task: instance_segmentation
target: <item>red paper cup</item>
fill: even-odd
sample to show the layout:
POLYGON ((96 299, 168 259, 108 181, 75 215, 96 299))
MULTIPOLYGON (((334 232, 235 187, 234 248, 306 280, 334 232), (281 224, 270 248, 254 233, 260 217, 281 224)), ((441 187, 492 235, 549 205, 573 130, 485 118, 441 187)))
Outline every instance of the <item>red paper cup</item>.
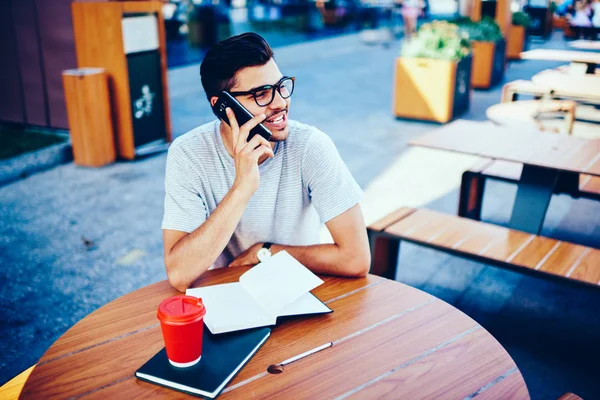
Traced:
POLYGON ((180 368, 193 366, 200 361, 202 353, 202 341, 204 324, 203 321, 206 311, 201 299, 195 297, 182 295, 169 298, 161 302, 158 308, 157 316, 160 322, 168 359, 172 365, 180 368))

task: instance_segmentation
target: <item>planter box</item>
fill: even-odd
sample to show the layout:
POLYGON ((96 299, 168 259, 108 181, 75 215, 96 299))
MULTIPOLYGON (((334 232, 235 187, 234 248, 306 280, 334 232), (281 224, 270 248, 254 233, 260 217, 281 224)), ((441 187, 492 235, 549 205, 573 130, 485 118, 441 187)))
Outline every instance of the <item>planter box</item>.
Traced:
POLYGON ((487 89, 501 81, 504 75, 505 65, 505 54, 506 42, 502 39, 496 42, 489 42, 471 41, 473 56, 473 71, 471 77, 471 84, 474 88, 483 89, 487 89))
POLYGON ((552 19, 552 23, 553 29, 564 29, 568 27, 568 21, 566 17, 561 17, 554 15, 553 15, 552 19))
POLYGON ((509 38, 507 45, 507 55, 508 59, 521 59, 520 53, 524 50, 525 46, 526 34, 526 29, 522 26, 512 25, 510 29, 509 38))
POLYGON ((393 98, 393 112, 396 117, 433 121, 444 123, 468 110, 470 104, 471 90, 469 86, 472 60, 470 56, 458 61, 453 61, 418 58, 410 58, 400 57, 396 59, 393 98))

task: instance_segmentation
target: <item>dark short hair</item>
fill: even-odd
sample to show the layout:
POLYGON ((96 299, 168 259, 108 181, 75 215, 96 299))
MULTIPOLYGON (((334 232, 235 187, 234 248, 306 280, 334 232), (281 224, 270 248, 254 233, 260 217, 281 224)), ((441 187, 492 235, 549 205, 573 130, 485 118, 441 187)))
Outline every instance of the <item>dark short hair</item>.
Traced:
POLYGON ((200 67, 200 71, 201 81, 207 97, 210 103, 211 97, 219 95, 221 91, 229 91, 235 84, 235 74, 240 70, 247 67, 262 66, 269 62, 273 57, 273 51, 264 38, 257 34, 250 32, 231 37, 220 42, 210 49, 207 53, 200 67))

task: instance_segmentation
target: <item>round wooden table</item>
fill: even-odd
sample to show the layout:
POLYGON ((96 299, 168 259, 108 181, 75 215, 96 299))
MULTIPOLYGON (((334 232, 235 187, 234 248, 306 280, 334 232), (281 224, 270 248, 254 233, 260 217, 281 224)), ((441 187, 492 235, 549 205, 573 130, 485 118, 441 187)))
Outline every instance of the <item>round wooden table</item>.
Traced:
MULTIPOLYGON (((269 339, 222 393, 220 398, 287 398, 291 399, 372 398, 429 398, 460 399, 477 394, 477 399, 529 399, 529 393, 520 371, 503 347, 483 328, 460 311, 429 294, 400 283, 372 275, 359 279, 323 277, 325 283, 312 292, 335 311, 331 314, 287 320, 274 328, 269 339), (330 341, 334 343, 332 347, 291 364, 281 374, 272 375, 266 372, 268 365, 279 362, 330 341)), ((135 379, 134 372, 164 346, 156 314, 158 304, 164 299, 178 293, 167 282, 163 281, 128 294, 95 311, 71 328, 52 345, 39 361, 24 386, 21 398, 97 398, 102 399, 125 398, 191 398, 191 396, 135 379)), ((230 268, 207 272, 196 284, 202 286, 236 281, 247 268, 230 268)))
POLYGON ((523 129, 526 126, 531 126, 531 128, 543 131, 548 131, 564 133, 572 133, 575 116, 576 103, 572 101, 550 100, 519 100, 519 101, 499 103, 489 107, 486 111, 486 115, 488 119, 496 124, 523 129))
POLYGON ((588 40, 574 40, 576 41, 567 42, 569 46, 574 48, 586 50, 595 50, 600 51, 600 42, 596 41, 588 40))

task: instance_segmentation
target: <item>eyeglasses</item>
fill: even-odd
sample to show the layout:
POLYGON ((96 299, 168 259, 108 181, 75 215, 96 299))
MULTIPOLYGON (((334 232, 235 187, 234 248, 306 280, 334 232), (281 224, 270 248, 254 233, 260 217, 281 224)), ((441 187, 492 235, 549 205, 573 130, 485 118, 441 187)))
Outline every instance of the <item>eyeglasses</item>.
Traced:
POLYGON ((245 96, 252 95, 257 105, 263 107, 271 104, 275 97, 275 91, 277 90, 283 99, 289 98, 292 94, 294 90, 295 77, 283 77, 279 82, 273 85, 266 85, 253 89, 249 91, 229 92, 232 96, 245 96))

